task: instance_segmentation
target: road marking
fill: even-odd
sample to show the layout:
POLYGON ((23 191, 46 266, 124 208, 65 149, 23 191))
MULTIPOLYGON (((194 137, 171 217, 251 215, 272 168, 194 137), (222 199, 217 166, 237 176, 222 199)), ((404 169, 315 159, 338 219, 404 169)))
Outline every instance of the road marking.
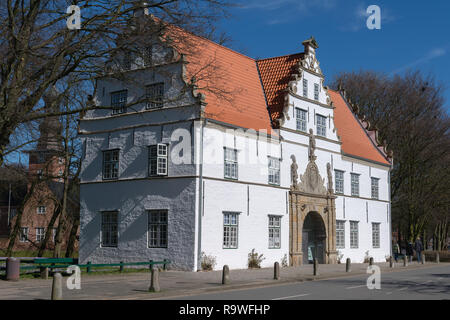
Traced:
POLYGON ((301 294, 297 295, 291 296, 276 298, 272 299, 273 300, 280 300, 292 298, 306 296, 311 295, 309 294, 301 294))
POLYGON ((348 287, 345 289, 351 289, 363 287, 367 287, 367 285, 361 285, 357 286, 348 287))
POLYGON ((397 290, 399 291, 403 291, 408 289, 408 287, 404 287, 404 288, 397 290))

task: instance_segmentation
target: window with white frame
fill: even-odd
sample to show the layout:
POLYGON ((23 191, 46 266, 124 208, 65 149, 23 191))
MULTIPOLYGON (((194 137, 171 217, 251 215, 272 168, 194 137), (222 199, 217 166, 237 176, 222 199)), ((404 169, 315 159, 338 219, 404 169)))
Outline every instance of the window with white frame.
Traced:
POLYGON ((34 230, 36 230, 36 242, 42 242, 40 241, 44 240, 45 232, 45 228, 41 227, 38 227, 34 230))
POLYGON ((128 92, 127 90, 121 90, 123 91, 119 91, 111 93, 111 100, 112 114, 118 114, 125 113, 126 111, 127 96, 128 92))
POLYGON ((168 244, 168 210, 149 210, 148 213, 148 247, 153 248, 167 248, 168 244))
POLYGON ((272 157, 268 157, 268 175, 269 179, 268 180, 269 184, 278 185, 280 185, 280 160, 277 158, 272 157))
POLYGON ((305 132, 307 131, 307 111, 297 108, 296 111, 296 126, 297 130, 305 132))
POLYGON ((158 144, 149 146, 149 176, 166 176, 168 173, 168 144, 158 144))
POLYGON ((303 79, 303 95, 304 97, 308 97, 308 81, 307 79, 303 79))
POLYGON ((371 195, 372 199, 378 199, 379 197, 379 179, 377 178, 371 177, 371 195))
POLYGON ((373 248, 380 248, 380 223, 372 223, 372 244, 373 248))
POLYGON ((326 119, 328 119, 324 116, 316 114, 316 123, 317 131, 317 135, 321 136, 326 137, 326 119))
POLYGON ((341 220, 336 220, 336 248, 345 248, 345 221, 341 220))
POLYGON ((273 216, 269 215, 269 248, 272 249, 277 249, 281 248, 281 216, 273 216))
POLYGON ((225 212, 223 214, 224 221, 223 244, 223 248, 237 248, 238 246, 238 219, 239 213, 225 212))
POLYGON ((159 108, 163 107, 164 89, 164 83, 158 83, 146 86, 146 98, 147 100, 146 109, 150 109, 159 108))
POLYGON ((354 196, 359 196, 359 174, 351 173, 351 195, 354 196))
POLYGON ((227 178, 234 179, 238 179, 238 168, 237 155, 237 151, 236 149, 224 148, 224 177, 227 178))
POLYGON ((119 150, 117 149, 115 150, 111 150, 103 151, 103 179, 106 180, 116 179, 118 178, 119 166, 119 150))
POLYGON ((315 100, 319 100, 319 86, 316 82, 314 85, 314 98, 315 100))
POLYGON ((339 170, 335 170, 335 193, 339 194, 343 194, 344 192, 344 171, 339 170))
POLYGON ((24 242, 28 241, 28 234, 29 228, 27 227, 21 227, 20 230, 20 236, 19 238, 20 242, 24 242))
POLYGON ((40 214, 45 214, 46 212, 46 206, 38 206, 37 209, 37 213, 40 214))
POLYGON ((359 232, 358 230, 359 226, 358 221, 350 221, 350 248, 358 248, 359 244, 359 232))
POLYGON ((118 211, 109 211, 107 212, 102 212, 101 238, 101 243, 102 247, 117 247, 118 243, 118 211))

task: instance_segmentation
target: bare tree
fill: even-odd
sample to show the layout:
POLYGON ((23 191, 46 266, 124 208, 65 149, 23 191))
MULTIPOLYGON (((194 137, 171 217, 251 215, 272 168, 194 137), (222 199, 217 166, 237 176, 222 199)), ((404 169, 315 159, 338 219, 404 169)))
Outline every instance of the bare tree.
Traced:
MULTIPOLYGON (((86 92, 93 92, 95 78, 105 74, 105 64, 129 51, 131 42, 119 41, 126 38, 134 40, 139 39, 139 44, 143 45, 164 33, 169 25, 177 26, 193 32, 206 34, 216 19, 223 17, 228 4, 227 0, 169 0, 144 1, 126 0, 82 0, 78 1, 44 0, 7 0, 0 3, 0 89, 0 166, 3 164, 11 136, 23 124, 49 116, 68 114, 75 114, 88 108, 101 108, 102 106, 91 105, 59 111, 53 114, 44 113, 42 102, 42 97, 49 88, 55 85, 60 89, 61 98, 69 88, 60 82, 81 83, 86 92), (80 30, 68 30, 66 20, 72 13, 67 13, 67 8, 74 2, 80 7, 82 15, 80 30), (144 10, 158 19, 143 19, 141 15, 144 10)), ((21 141, 15 148, 32 142, 21 141)), ((183 42, 172 39, 174 44, 183 42)))
MULTIPOLYGON (((386 141, 390 149, 394 151, 394 165, 391 177, 391 191, 393 223, 408 241, 413 241, 419 236, 423 236, 427 227, 432 225, 442 231, 437 220, 439 211, 448 214, 450 187, 448 183, 450 176, 450 156, 449 117, 445 110, 441 86, 434 81, 433 77, 425 77, 419 72, 410 72, 402 76, 389 77, 380 73, 361 71, 361 72, 341 73, 336 77, 332 86, 345 89, 352 102, 356 103, 360 108, 361 113, 367 117, 372 128, 377 128, 381 140, 386 141)), ((447 238, 448 229, 443 237, 447 238)))

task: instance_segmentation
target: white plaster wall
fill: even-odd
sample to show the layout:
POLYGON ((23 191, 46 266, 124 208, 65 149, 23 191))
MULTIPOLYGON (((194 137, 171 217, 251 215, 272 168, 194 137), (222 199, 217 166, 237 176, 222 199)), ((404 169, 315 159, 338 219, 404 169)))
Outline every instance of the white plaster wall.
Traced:
POLYGON ((281 262, 284 256, 289 254, 289 215, 287 209, 287 190, 271 187, 249 185, 226 181, 217 181, 205 179, 204 215, 202 217, 202 250, 205 254, 215 256, 217 260, 216 269, 221 269, 226 263, 231 268, 247 268, 248 256, 253 247, 258 254, 263 254, 265 258, 262 263, 262 267, 271 267, 275 261, 281 262), (223 249, 223 211, 239 212, 238 249, 223 249), (281 215, 281 249, 269 249, 268 231, 269 215, 281 215))

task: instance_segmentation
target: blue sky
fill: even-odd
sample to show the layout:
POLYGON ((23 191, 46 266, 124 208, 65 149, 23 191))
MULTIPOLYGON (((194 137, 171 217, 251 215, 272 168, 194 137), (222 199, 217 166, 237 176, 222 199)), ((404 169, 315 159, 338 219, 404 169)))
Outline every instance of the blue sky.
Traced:
POLYGON ((398 0, 394 1, 326 0, 240 0, 240 5, 231 9, 231 17, 219 25, 233 40, 228 46, 253 58, 265 58, 299 52, 303 51, 302 41, 313 35, 319 44, 317 54, 327 81, 332 80, 333 76, 341 71, 357 71, 361 69, 368 70, 381 71, 389 74, 402 73, 409 69, 422 71, 426 74, 431 73, 447 88, 444 93, 446 108, 450 111, 450 0, 417 1, 398 0), (381 30, 369 30, 366 26, 366 10, 369 5, 378 5, 381 9, 381 30))

